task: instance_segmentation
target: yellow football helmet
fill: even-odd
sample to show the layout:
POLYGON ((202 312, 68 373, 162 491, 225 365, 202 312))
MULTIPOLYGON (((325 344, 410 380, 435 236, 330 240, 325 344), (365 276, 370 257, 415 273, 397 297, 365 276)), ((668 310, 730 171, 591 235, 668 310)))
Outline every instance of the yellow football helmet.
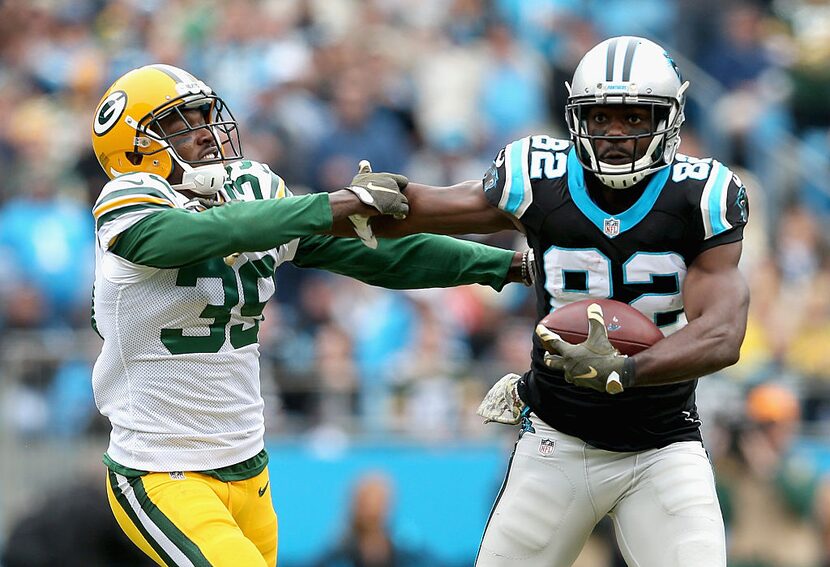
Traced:
POLYGON ((179 164, 184 171, 182 183, 173 187, 180 190, 187 189, 202 194, 214 194, 224 183, 224 162, 242 158, 238 126, 232 114, 223 101, 204 83, 186 71, 170 65, 154 64, 132 70, 116 80, 104 95, 95 112, 92 127, 92 145, 99 163, 110 178, 132 172, 154 173, 166 179, 173 172, 174 164, 179 164), (208 128, 221 155, 192 161, 184 160, 169 142, 170 138, 201 128, 208 128), (176 132, 165 132, 159 120, 176 111, 186 127, 176 132), (197 108, 204 111, 206 125, 189 125, 181 110, 197 108))

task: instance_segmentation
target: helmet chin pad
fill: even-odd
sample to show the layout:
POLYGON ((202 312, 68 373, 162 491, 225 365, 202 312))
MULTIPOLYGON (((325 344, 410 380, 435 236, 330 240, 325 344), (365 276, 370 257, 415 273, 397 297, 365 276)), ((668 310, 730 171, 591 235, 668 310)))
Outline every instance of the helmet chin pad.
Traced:
POLYGON ((224 166, 220 163, 217 163, 194 167, 183 165, 182 183, 171 186, 175 191, 189 191, 202 196, 211 196, 217 193, 223 186, 227 178, 227 173, 224 166))
MULTIPOLYGON (((640 171, 635 173, 619 174, 611 174, 605 175, 597 173, 595 175, 603 184, 612 189, 626 189, 640 182, 647 175, 647 171, 640 171)), ((602 169, 604 170, 609 168, 620 167, 607 164, 602 164, 602 169)))

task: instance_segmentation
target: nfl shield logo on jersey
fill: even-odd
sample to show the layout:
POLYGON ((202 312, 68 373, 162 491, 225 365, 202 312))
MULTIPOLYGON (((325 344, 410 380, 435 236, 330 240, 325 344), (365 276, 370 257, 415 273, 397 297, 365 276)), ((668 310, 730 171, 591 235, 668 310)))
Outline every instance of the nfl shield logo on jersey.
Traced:
POLYGON ((607 236, 611 238, 615 237, 619 234, 620 230, 620 220, 613 218, 604 219, 604 232, 607 236))
POLYGON ((552 454, 554 450, 555 442, 554 440, 543 438, 540 442, 538 450, 540 454, 544 456, 548 456, 552 454))

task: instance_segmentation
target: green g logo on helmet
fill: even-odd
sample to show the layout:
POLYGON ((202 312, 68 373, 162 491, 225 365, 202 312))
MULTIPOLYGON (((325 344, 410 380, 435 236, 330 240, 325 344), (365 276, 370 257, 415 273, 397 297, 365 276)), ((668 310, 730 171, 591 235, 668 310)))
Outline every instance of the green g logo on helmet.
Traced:
POLYGON ((127 102, 127 94, 123 91, 115 91, 108 96, 100 105, 93 124, 93 130, 96 135, 101 136, 110 130, 117 122, 123 113, 127 102))

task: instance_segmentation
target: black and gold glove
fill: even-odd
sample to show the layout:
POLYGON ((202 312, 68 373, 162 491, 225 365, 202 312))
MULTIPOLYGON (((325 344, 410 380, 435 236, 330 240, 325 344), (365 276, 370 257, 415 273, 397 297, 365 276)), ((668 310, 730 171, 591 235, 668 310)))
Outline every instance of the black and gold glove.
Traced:
POLYGON ((390 215, 398 219, 404 219, 409 211, 408 201, 401 191, 408 185, 408 180, 404 175, 389 173, 373 173, 368 161, 362 160, 359 167, 359 171, 345 189, 355 193, 363 203, 376 209, 383 215, 390 215))
MULTIPOLYGON (((374 207, 382 214, 390 214, 397 219, 404 219, 410 210, 406 197, 400 192, 408 183, 408 179, 403 175, 384 173, 372 173, 371 163, 367 160, 360 160, 358 173, 346 189, 354 192, 364 204, 374 207)), ((356 214, 349 217, 359 238, 369 248, 376 249, 378 244, 369 222, 370 216, 356 214)))
POLYGON ((596 303, 589 305, 587 311, 589 330, 586 340, 576 345, 564 341, 558 334, 542 325, 537 325, 536 332, 546 350, 545 363, 549 368, 563 372, 566 380, 570 383, 580 387, 587 388, 606 393, 617 394, 624 390, 623 385, 630 383, 634 370, 633 360, 621 354, 609 341, 601 307, 596 303))

